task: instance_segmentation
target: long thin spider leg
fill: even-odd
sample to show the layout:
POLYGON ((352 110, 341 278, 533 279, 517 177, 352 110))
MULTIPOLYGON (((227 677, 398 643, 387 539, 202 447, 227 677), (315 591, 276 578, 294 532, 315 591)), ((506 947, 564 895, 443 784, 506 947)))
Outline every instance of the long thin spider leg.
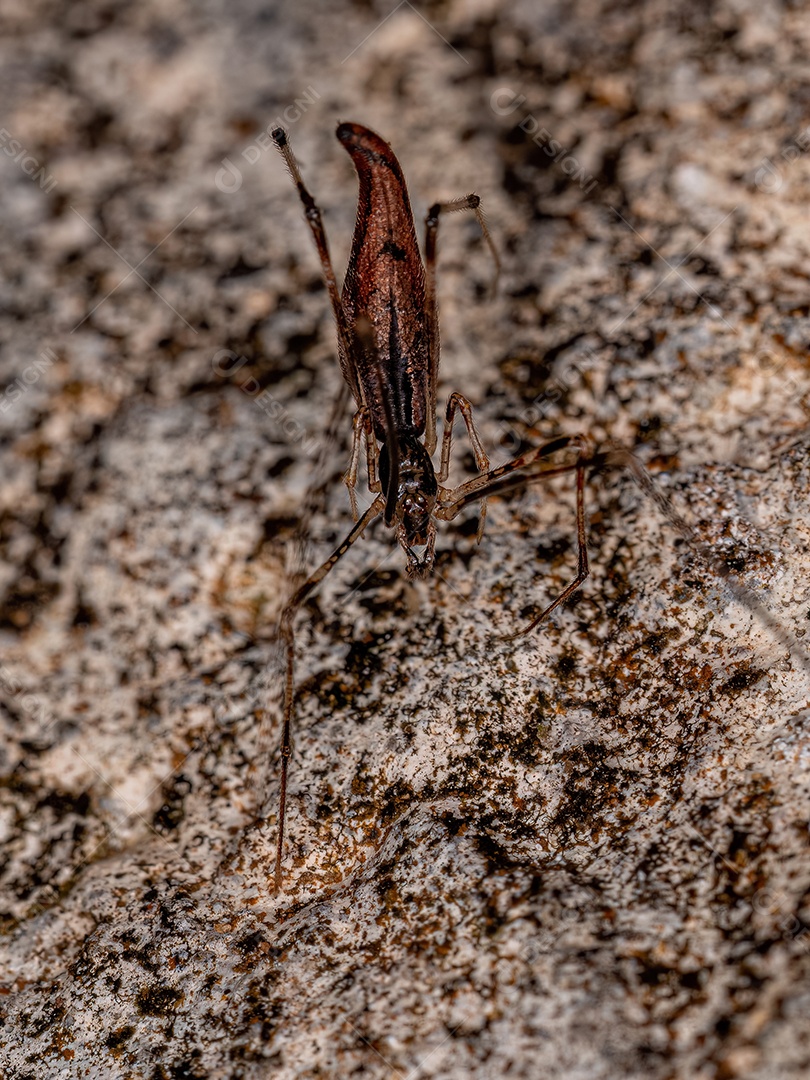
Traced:
POLYGON ((349 496, 353 521, 357 521, 359 516, 358 511, 356 491, 358 469, 361 447, 364 438, 367 418, 367 411, 364 407, 355 413, 352 425, 353 430, 352 439, 352 446, 349 467, 343 477, 343 481, 347 488, 349 496))
POLYGON ((589 459, 589 442, 585 436, 563 436, 530 450, 499 467, 464 483, 440 498, 440 506, 435 512, 437 517, 451 522, 468 504, 492 495, 505 493, 530 480, 542 477, 546 478, 570 472, 577 468, 576 463, 544 469, 532 469, 533 465, 554 454, 573 446, 579 447, 581 459, 586 466, 589 459))
POLYGON ((325 494, 331 484, 331 464, 330 459, 334 454, 334 447, 338 440, 350 394, 350 389, 346 382, 342 382, 323 433, 313 471, 313 480, 308 487, 293 541, 294 556, 290 565, 290 570, 294 585, 305 579, 306 573, 306 541, 313 517, 322 508, 325 494))
MULTIPOLYGON (((493 496, 507 494, 528 484, 562 475, 566 475, 576 470, 577 466, 575 461, 564 465, 543 468, 526 465, 523 472, 515 472, 491 481, 484 490, 487 499, 493 496)), ((479 488, 459 498, 458 502, 445 503, 434 513, 442 520, 452 521, 464 509, 481 498, 479 488)))
POLYGON ((580 457, 576 464, 576 508, 578 563, 577 573, 575 577, 550 604, 522 628, 509 634, 503 635, 504 639, 511 640, 528 633, 544 621, 555 609, 566 601, 581 585, 589 575, 589 568, 585 528, 584 509, 584 488, 586 463, 580 457))
POLYGON ((281 743, 281 777, 278 810, 278 837, 275 866, 275 892, 281 887, 281 868, 286 808, 289 764, 292 753, 292 720, 294 700, 294 621, 296 613, 317 586, 349 549, 363 534, 369 523, 383 511, 385 503, 383 496, 379 494, 338 548, 333 553, 296 591, 283 609, 280 620, 280 635, 284 640, 286 651, 286 663, 283 720, 281 743))
MULTIPOLYGON (((472 407, 468 399, 459 393, 453 393, 448 400, 443 433, 440 471, 438 479, 442 483, 448 479, 453 425, 456 409, 461 411, 474 454, 479 473, 488 473, 490 467, 489 460, 478 435, 472 416, 472 407)), ((480 544, 483 534, 486 516, 486 499, 481 499, 479 521, 476 541, 480 544)))
POLYGON ((744 605, 784 644, 806 669, 810 671, 810 652, 770 609, 764 598, 755 590, 746 585, 710 545, 703 541, 634 454, 624 448, 614 448, 597 454, 587 453, 588 441, 583 437, 558 439, 519 457, 484 476, 475 478, 450 493, 450 497, 436 512, 436 516, 444 520, 453 520, 465 507, 485 496, 502 494, 516 487, 577 470, 577 528, 579 557, 577 577, 552 604, 526 626, 505 637, 514 638, 528 632, 540 623, 582 583, 588 575, 587 551, 585 547, 583 500, 581 492, 585 470, 599 471, 612 467, 626 469, 640 488, 659 508, 667 520, 683 537, 695 553, 724 582, 733 596, 744 605), (542 459, 575 443, 581 445, 577 462, 549 468, 533 468, 542 459))
POLYGON ((745 584, 740 577, 710 545, 701 539, 696 531, 677 510, 669 497, 632 452, 622 448, 614 448, 594 456, 589 464, 596 469, 614 466, 626 469, 644 494, 655 503, 670 523, 681 535, 692 549, 726 585, 733 596, 750 610, 789 650, 800 662, 806 670, 810 671, 810 652, 789 628, 770 609, 765 599, 755 590, 745 584))
POLYGON ((337 326, 340 364, 345 381, 349 384, 358 407, 364 405, 353 344, 353 335, 345 314, 329 252, 328 243, 320 209, 304 183, 296 160, 288 141, 287 131, 280 127, 272 130, 271 135, 284 159, 303 205, 306 219, 312 233, 321 264, 323 277, 326 285, 337 326))
POLYGON ((366 450, 366 459, 367 465, 369 490, 373 493, 381 491, 381 484, 379 478, 379 450, 374 434, 370 416, 367 412, 365 426, 366 450))
MULTIPOLYGON (((341 380, 340 389, 334 401, 320 444, 311 482, 304 497, 298 523, 291 541, 288 557, 288 573, 293 592, 308 577, 308 539, 313 518, 323 507, 326 492, 331 485, 332 473, 331 464, 338 441, 338 433, 342 426, 350 395, 350 386, 341 380)), ((263 710, 258 743, 262 749, 270 745, 273 710, 263 710)), ((253 782, 258 792, 257 801, 263 804, 267 776, 264 769, 256 769, 253 782)))
POLYGON ((437 445, 436 426, 436 408, 440 345, 436 284, 436 248, 439 218, 441 213, 471 210, 475 213, 484 237, 492 255, 496 270, 492 288, 494 295, 500 273, 501 264, 497 249, 488 230, 478 195, 472 194, 451 201, 432 204, 426 217, 425 250, 425 320, 429 338, 429 369, 427 375, 427 410, 425 436, 425 446, 429 454, 433 454, 437 445))
POLYGON ((576 509, 578 560, 577 574, 555 599, 524 627, 503 637, 513 639, 530 631, 543 621, 560 605, 579 588, 589 574, 584 513, 584 493, 585 471, 590 461, 590 445, 586 437, 580 435, 559 438, 521 455, 502 466, 461 486, 449 495, 448 502, 437 511, 437 516, 450 521, 468 504, 484 495, 502 493, 516 486, 576 470, 576 509), (578 451, 576 462, 547 469, 531 469, 534 464, 568 447, 576 447, 578 451))
POLYGON ((368 409, 364 407, 355 413, 353 420, 352 449, 349 467, 343 478, 349 494, 353 520, 357 521, 359 517, 357 506, 356 489, 361 449, 361 444, 365 445, 369 490, 373 493, 379 492, 381 487, 378 475, 379 450, 374 436, 372 424, 368 409))

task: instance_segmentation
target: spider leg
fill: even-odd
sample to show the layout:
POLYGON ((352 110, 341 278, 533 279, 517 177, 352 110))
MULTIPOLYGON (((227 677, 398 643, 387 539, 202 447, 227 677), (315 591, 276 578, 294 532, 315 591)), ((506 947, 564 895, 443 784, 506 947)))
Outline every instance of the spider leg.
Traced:
POLYGON ((436 447, 436 409, 440 343, 436 289, 436 246, 440 213, 470 210, 474 212, 478 221, 485 241, 490 249, 496 268, 492 289, 495 293, 500 272, 500 261, 496 247, 488 230, 478 195, 471 194, 463 197, 431 206, 425 220, 425 315, 429 338, 429 369, 427 375, 427 406, 425 444, 428 453, 432 455, 436 447))
MULTIPOLYGON (((453 423, 456 410, 460 410, 464 420, 479 472, 484 474, 489 472, 489 460, 478 435, 472 416, 472 407, 467 398, 458 393, 453 393, 448 400, 443 434, 440 471, 438 478, 441 484, 448 478, 449 470, 453 423)), ((482 539, 486 516, 486 498, 481 500, 477 540, 478 544, 482 539)))
POLYGON ((541 623, 560 605, 577 590, 589 575, 584 510, 585 470, 591 462, 590 444, 585 436, 561 437, 518 456, 510 462, 465 483, 447 494, 443 503, 435 513, 442 520, 453 520, 461 510, 472 502, 492 494, 503 493, 520 485, 575 471, 576 475, 576 522, 578 555, 576 576, 559 594, 556 598, 526 625, 503 638, 510 640, 528 633, 541 623), (537 469, 531 466, 568 447, 577 447, 577 460, 570 464, 537 469))
POLYGON ((296 160, 288 141, 287 132, 279 126, 271 132, 271 136, 284 159, 296 188, 304 210, 306 221, 310 228, 321 264, 323 278, 326 286, 337 328, 339 348, 339 358, 342 374, 350 388, 357 404, 362 407, 363 403, 352 331, 342 304, 336 278, 329 251, 327 238, 320 209, 304 183, 296 160))
POLYGON ((366 455, 369 489, 372 493, 381 491, 378 468, 379 458, 379 449, 374 434, 370 418, 367 414, 365 426, 366 450, 366 455))
POLYGON ((383 496, 378 495, 333 554, 303 582, 284 607, 280 620, 280 635, 286 647, 286 664, 283 721, 280 753, 281 761, 281 778, 278 811, 278 836, 275 866, 275 892, 281 887, 281 869, 287 794, 287 784, 290 758, 292 754, 292 722, 294 699, 294 619, 299 609, 314 590, 355 542, 362 536, 369 523, 383 511, 385 503, 383 496))
POLYGON ((489 472, 469 480, 450 491, 440 492, 439 507, 435 515, 442 520, 452 521, 467 506, 482 498, 511 491, 536 478, 546 478, 571 472, 578 466, 576 462, 550 468, 531 468, 538 462, 572 446, 578 446, 583 467, 587 467, 591 463, 590 442, 584 435, 559 437, 541 446, 531 449, 489 472))
POLYGON ((343 482, 347 488, 351 506, 352 518, 356 523, 359 517, 356 494, 357 476, 361 446, 364 432, 364 414, 365 410, 361 409, 356 412, 353 418, 352 429, 352 446, 349 466, 343 477, 343 482))
POLYGON ((343 481, 347 488, 351 506, 352 518, 356 522, 359 517, 356 494, 357 478, 362 442, 365 441, 369 486, 370 492, 378 492, 380 488, 377 465, 379 451, 374 437, 368 410, 363 407, 354 414, 353 423, 352 446, 349 467, 343 477, 343 481))
POLYGON ((559 594, 553 601, 527 624, 513 633, 504 635, 505 639, 511 640, 528 633, 542 622, 559 606, 563 603, 579 588, 589 575, 589 565, 587 551, 584 514, 584 495, 585 465, 579 460, 576 466, 576 518, 578 559, 576 576, 559 594))

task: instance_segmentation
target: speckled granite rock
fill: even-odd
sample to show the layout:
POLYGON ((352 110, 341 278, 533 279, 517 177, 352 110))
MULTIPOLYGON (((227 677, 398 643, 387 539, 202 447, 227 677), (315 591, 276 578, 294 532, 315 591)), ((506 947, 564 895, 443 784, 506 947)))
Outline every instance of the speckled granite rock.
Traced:
POLYGON ((806 75, 806 11, 751 3, 688 6, 463 2, 432 6, 90 3, 59 8, 36 1, 4 9, 2 175, 0 662, 2 889, 0 1075, 23 1078, 522 1077, 786 1080, 806 1076, 810 961, 808 554, 809 120, 806 75), (365 122, 390 139, 402 160, 418 215, 435 199, 478 190, 505 258, 501 292, 487 299, 491 268, 472 221, 448 220, 439 237, 444 390, 461 389, 476 403, 482 438, 501 462, 523 441, 579 430, 635 449, 706 545, 748 591, 734 591, 623 473, 593 477, 587 492, 591 577, 572 602, 532 639, 493 642, 571 577, 575 559, 570 482, 493 501, 484 544, 474 548, 475 519, 443 530, 434 579, 412 584, 384 528, 373 529, 307 607, 299 632, 299 698, 284 893, 270 892, 276 823, 279 657, 274 626, 287 588, 285 555, 320 454, 328 455, 326 506, 313 518, 312 562, 348 529, 344 445, 325 444, 325 423, 340 386, 328 306, 294 192, 262 132, 283 120, 324 210, 337 263, 345 265, 354 211, 355 177, 332 132, 337 118, 365 122))

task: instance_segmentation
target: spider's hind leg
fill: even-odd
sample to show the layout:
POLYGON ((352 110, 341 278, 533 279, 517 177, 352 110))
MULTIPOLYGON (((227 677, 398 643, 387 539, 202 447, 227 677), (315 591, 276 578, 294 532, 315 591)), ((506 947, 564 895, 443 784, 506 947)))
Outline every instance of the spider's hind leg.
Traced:
POLYGON ((491 495, 504 493, 526 483, 531 483, 574 471, 576 475, 577 572, 575 578, 560 592, 558 596, 526 625, 503 637, 513 639, 529 632, 542 622, 580 587, 590 573, 589 568, 585 528, 584 501, 585 472, 592 460, 591 444, 584 435, 561 437, 518 456, 501 466, 467 482, 448 494, 435 515, 441 519, 452 520, 468 504, 491 495), (536 464, 561 451, 576 447, 578 456, 573 463, 547 468, 533 468, 536 464))

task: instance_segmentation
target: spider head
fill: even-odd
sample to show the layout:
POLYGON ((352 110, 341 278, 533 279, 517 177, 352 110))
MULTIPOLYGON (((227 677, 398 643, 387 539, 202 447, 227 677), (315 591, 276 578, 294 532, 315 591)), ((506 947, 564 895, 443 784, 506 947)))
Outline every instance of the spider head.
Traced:
POLYGON ((415 436, 403 436, 398 439, 398 467, 396 476, 392 478, 390 454, 386 445, 381 448, 379 463, 380 478, 383 491, 387 493, 386 522, 396 527, 398 540, 408 558, 408 572, 410 576, 424 576, 432 570, 434 558, 433 548, 435 528, 432 518, 437 496, 438 486, 432 462, 424 447, 415 436), (421 557, 413 550, 415 546, 426 548, 421 557))

